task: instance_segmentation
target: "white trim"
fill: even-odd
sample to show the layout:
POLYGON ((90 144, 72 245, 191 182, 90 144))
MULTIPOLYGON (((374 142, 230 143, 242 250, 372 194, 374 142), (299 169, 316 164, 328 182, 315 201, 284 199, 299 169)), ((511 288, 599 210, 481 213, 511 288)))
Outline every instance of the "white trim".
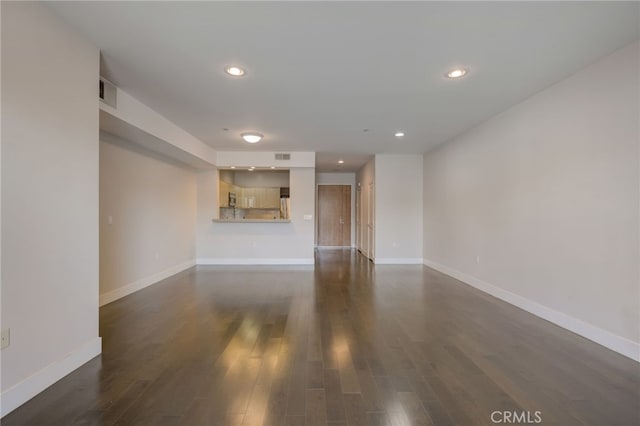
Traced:
POLYGON ((387 264, 410 265, 423 265, 423 259, 419 258, 375 258, 374 263, 382 265, 387 264))
POLYGON ((160 272, 136 281, 100 295, 99 306, 103 306, 116 300, 126 296, 158 282, 169 277, 185 270, 195 265, 195 260, 190 260, 174 266, 160 272))
POLYGON ((634 360, 640 363, 640 343, 638 343, 558 311, 479 279, 472 276, 424 258, 424 265, 430 267, 513 305, 588 339, 618 353, 634 360))
POLYGON ((195 261, 197 265, 312 265, 315 263, 313 258, 199 258, 195 261))
POLYGON ((329 250, 338 249, 342 250, 346 249, 350 249, 354 248, 350 245, 346 245, 344 246, 316 246, 316 249, 321 250, 329 250))
POLYGON ((5 416, 59 380, 101 353, 101 338, 97 337, 71 352, 65 355, 65 357, 47 366, 6 390, 0 396, 0 417, 5 416))

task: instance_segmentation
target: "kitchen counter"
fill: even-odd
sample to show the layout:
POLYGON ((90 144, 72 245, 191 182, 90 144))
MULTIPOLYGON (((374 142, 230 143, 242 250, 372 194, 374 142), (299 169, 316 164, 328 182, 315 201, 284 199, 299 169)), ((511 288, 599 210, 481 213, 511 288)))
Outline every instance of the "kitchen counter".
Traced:
POLYGON ((219 223, 291 223, 291 219, 212 219, 212 222, 219 223))

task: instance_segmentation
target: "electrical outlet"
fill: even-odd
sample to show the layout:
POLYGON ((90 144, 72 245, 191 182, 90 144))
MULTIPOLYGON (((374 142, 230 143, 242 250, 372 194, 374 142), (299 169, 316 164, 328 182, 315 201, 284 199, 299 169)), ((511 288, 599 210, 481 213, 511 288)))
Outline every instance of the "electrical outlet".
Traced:
POLYGON ((10 330, 8 327, 7 329, 3 329, 0 334, 0 349, 4 349, 10 345, 10 330))
POLYGON ((303 217, 305 221, 311 221, 313 219, 313 215, 309 214, 305 214, 303 217))
POLYGON ((476 264, 480 264, 480 256, 476 256, 476 264))

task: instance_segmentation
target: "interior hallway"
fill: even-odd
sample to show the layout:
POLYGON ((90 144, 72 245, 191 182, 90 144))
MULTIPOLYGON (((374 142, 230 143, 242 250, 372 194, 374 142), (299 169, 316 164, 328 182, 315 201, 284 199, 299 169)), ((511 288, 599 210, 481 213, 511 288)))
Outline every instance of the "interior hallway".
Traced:
POLYGON ((95 358, 4 418, 2 425, 134 424, 239 425, 453 425, 491 424, 491 413, 497 410, 540 412, 543 424, 576 425, 640 425, 640 365, 631 360, 423 266, 376 266, 350 250, 318 251, 316 267, 258 267, 198 266, 100 308, 100 334, 103 339, 103 356, 95 358))

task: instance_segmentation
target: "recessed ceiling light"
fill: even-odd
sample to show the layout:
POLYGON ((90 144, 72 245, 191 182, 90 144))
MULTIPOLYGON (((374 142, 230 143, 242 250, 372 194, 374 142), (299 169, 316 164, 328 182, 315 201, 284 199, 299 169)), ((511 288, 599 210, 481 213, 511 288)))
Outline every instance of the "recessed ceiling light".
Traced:
POLYGON ((465 69, 459 68, 461 69, 455 69, 451 70, 446 74, 448 78, 459 78, 464 76, 467 74, 467 70, 465 69))
POLYGON ((344 164, 344 160, 340 160, 339 159, 338 164, 344 164))
POLYGON ((236 77, 240 77, 245 75, 246 71, 242 68, 237 66, 229 66, 225 68, 225 72, 229 75, 236 77))
POLYGON ((247 133, 242 133, 241 135, 244 140, 249 143, 256 143, 260 141, 263 137, 263 135, 259 133, 251 132, 245 132, 247 133))
POLYGON ((398 132, 396 132, 394 136, 397 137, 401 137, 405 136, 405 133, 400 131, 398 132))

